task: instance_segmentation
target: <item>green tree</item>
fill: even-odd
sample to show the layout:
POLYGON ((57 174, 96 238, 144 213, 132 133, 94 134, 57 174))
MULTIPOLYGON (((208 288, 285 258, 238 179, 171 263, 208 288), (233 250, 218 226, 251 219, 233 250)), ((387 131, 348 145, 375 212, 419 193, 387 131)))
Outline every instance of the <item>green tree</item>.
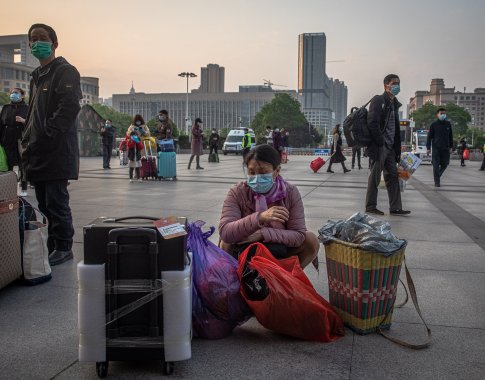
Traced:
POLYGON ((413 112, 410 116, 414 119, 416 129, 428 129, 432 122, 436 121, 436 113, 439 107, 444 107, 446 110, 447 118, 452 125, 454 139, 458 141, 467 135, 468 124, 471 122, 471 117, 467 110, 457 105, 450 103, 441 106, 437 106, 427 102, 423 107, 413 112))
POLYGON ((132 120, 132 116, 117 111, 113 108, 108 106, 95 103, 96 104, 92 104, 93 109, 105 119, 111 119, 113 126, 117 128, 117 135, 122 136, 125 134, 132 120))
POLYGON ((11 103, 10 102, 9 93, 1 92, 0 93, 0 106, 11 103))
POLYGON ((290 145, 294 147, 313 145, 319 142, 322 137, 310 125, 309 129, 307 121, 300 109, 300 103, 292 97, 286 93, 276 94, 271 102, 263 106, 259 112, 255 116, 251 124, 251 128, 255 131, 257 141, 261 141, 266 134, 266 127, 269 126, 272 128, 283 128, 289 132, 290 145))
POLYGON ((482 128, 472 127, 467 130, 466 137, 467 142, 471 145, 473 141, 473 147, 471 148, 481 148, 485 142, 485 132, 482 128))

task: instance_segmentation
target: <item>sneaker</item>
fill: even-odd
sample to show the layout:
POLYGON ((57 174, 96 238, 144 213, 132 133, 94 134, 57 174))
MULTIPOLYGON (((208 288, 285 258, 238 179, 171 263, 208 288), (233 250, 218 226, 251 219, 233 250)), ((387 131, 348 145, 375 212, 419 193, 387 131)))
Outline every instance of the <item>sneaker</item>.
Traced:
POLYGON ((133 179, 129 179, 129 182, 132 183, 133 181, 133 179))
POLYGON ((390 210, 390 214, 392 215, 396 215, 401 216, 408 215, 412 212, 408 210, 404 210, 400 209, 398 210, 390 210))
POLYGON ((366 213, 378 215, 384 215, 384 212, 376 208, 372 209, 366 209, 366 213))
POLYGON ((345 171, 344 169, 344 173, 350 172, 351 170, 350 169, 346 169, 345 171))
POLYGON ((26 197, 28 195, 26 191, 22 190, 19 194, 19 196, 24 197, 26 197))
POLYGON ((440 183, 435 183, 434 187, 435 186, 436 187, 440 187, 440 183))
POLYGON ((49 264, 52 266, 58 265, 63 263, 69 260, 73 259, 73 254, 72 250, 67 251, 55 250, 50 254, 49 255, 49 264))
POLYGON ((327 170, 328 173, 333 173, 335 172, 331 170, 327 170))

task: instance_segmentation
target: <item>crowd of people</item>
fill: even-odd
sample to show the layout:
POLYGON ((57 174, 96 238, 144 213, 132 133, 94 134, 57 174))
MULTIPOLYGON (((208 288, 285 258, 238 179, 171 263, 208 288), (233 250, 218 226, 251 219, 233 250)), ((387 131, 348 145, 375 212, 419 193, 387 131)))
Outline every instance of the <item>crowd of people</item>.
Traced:
MULTIPOLYGON (((24 89, 14 87, 10 92, 11 103, 4 106, 0 116, 0 142, 6 153, 8 170, 19 167, 21 189, 20 196, 26 196, 28 180, 34 188, 39 208, 49 221, 48 237, 49 261, 52 266, 72 259, 73 227, 68 188, 69 181, 79 178, 79 147, 75 121, 80 108, 79 102, 82 97, 79 71, 63 58, 55 55, 58 44, 57 35, 53 28, 44 24, 34 24, 29 29, 28 36, 32 54, 39 60, 40 66, 33 71, 29 90, 30 102, 26 105, 24 89)), ((236 185, 229 192, 224 204, 219 228, 222 247, 230 253, 241 251, 249 242, 262 241, 279 256, 298 255, 303 267, 314 260, 318 251, 318 242, 314 234, 306 230, 302 200, 296 187, 286 182, 280 174, 284 153, 288 145, 288 130, 266 127, 266 143, 251 149, 253 143, 250 132, 245 129, 244 152, 244 163, 247 168, 247 180, 236 185)), ((396 97, 400 90, 400 78, 392 73, 383 78, 384 92, 371 100, 367 119, 371 140, 366 149, 370 164, 366 198, 366 213, 385 215, 377 206, 378 188, 383 174, 389 198, 389 213, 393 215, 408 215, 411 211, 403 210, 397 168, 401 153, 401 144, 399 124, 399 109, 401 105, 396 97)), ((140 180, 141 158, 146 154, 146 144, 154 135, 156 141, 173 141, 175 127, 166 110, 160 110, 155 130, 150 131, 141 115, 135 115, 125 135, 130 181, 140 180)), ((440 187, 440 179, 449 162, 453 140, 451 124, 446 119, 446 109, 440 108, 429 131, 427 146, 432 152, 435 185, 440 187)), ((200 164, 200 157, 203 153, 203 122, 197 117, 191 131, 191 153, 187 168, 191 169, 194 158, 196 171, 204 169, 200 164)), ((110 161, 116 135, 112 120, 108 119, 100 129, 103 151, 103 169, 111 169, 110 161)), ((333 130, 332 154, 327 171, 331 173, 333 163, 341 163, 344 173, 349 172, 344 163, 345 159, 342 150, 342 127, 337 124, 333 130)), ((214 128, 209 138, 210 154, 217 154, 220 137, 214 128)), ((359 148, 352 153, 352 169, 357 158, 358 169, 362 169, 359 148)), ((480 169, 485 170, 485 158, 480 169)), ((467 144, 463 141, 463 152, 467 144)))

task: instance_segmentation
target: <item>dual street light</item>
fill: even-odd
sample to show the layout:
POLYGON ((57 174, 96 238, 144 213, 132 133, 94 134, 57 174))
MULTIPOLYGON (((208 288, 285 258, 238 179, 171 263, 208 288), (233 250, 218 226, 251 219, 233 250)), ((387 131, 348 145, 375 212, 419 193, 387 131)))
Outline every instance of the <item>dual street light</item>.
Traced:
POLYGON ((186 94, 186 104, 185 123, 185 127, 187 135, 189 135, 189 128, 191 124, 189 120, 188 113, 188 103, 189 83, 189 78, 193 78, 198 76, 197 75, 191 72, 183 72, 178 74, 178 76, 183 77, 185 77, 187 81, 186 94))

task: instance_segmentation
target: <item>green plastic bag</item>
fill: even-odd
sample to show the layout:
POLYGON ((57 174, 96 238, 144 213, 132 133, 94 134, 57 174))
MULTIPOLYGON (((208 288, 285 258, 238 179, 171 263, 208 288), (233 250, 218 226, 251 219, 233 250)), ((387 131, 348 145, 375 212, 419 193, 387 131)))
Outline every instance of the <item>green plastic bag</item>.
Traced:
POLYGON ((5 149, 0 144, 0 171, 3 172, 8 171, 7 157, 6 154, 5 149))

